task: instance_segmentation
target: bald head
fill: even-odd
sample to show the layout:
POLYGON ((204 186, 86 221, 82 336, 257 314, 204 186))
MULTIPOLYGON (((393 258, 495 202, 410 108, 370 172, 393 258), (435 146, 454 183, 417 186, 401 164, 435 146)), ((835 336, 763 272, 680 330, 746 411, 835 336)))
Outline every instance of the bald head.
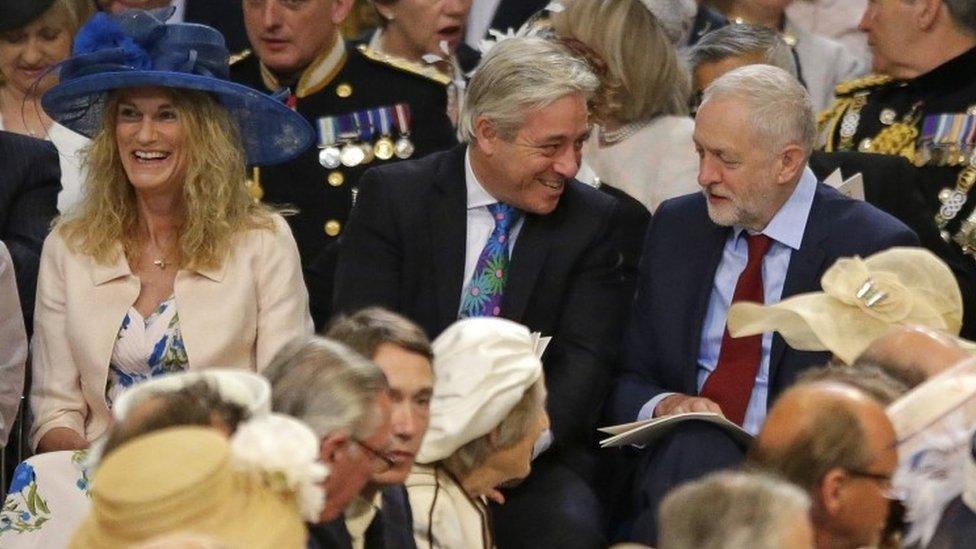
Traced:
POLYGON ((912 387, 970 357, 958 344, 955 339, 943 332, 920 326, 898 326, 876 340, 858 357, 857 362, 868 362, 876 365, 912 387))
MULTIPOLYGON (((887 427, 891 428, 882 406, 862 391, 847 385, 835 382, 810 382, 795 387, 785 392, 779 399, 768 415, 766 422, 755 443, 757 450, 764 454, 777 454, 797 445, 808 446, 824 434, 822 430, 825 425, 833 426, 829 431, 838 431, 838 435, 846 439, 863 439, 867 430, 887 427)), ((858 461, 864 447, 856 449, 851 457, 858 461)), ((797 483, 809 488, 806 482, 797 483)))
POLYGON ((881 404, 860 390, 837 382, 811 382, 795 386, 782 395, 770 412, 750 454, 749 461, 758 468, 774 472, 808 491, 814 504, 811 513, 819 546, 856 548, 877 543, 888 512, 883 483, 889 481, 897 465, 896 440, 894 429, 881 404))

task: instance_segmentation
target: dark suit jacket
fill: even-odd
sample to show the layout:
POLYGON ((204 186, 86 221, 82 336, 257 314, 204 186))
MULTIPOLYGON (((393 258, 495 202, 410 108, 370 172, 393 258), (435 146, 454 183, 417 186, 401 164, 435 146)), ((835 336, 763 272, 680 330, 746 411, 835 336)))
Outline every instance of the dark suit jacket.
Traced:
MULTIPOLYGON (((632 284, 620 267, 620 254, 614 239, 618 205, 613 198, 574 180, 568 183, 556 209, 547 216, 527 215, 512 252, 511 267, 502 303, 502 316, 528 326, 530 330, 554 337, 543 359, 549 395, 549 410, 555 441, 552 450, 589 441, 619 344, 621 321, 632 284)), ((464 161, 465 147, 461 146, 420 159, 372 169, 360 179, 360 192, 347 229, 340 242, 335 299, 336 311, 352 311, 368 305, 380 305, 402 313, 422 326, 433 338, 458 318, 466 244, 466 195, 464 161)))
POLYGON ((245 28, 241 0, 187 0, 185 5, 184 20, 190 22, 204 24, 215 28, 224 35, 228 50, 232 53, 238 52, 246 48, 250 47, 245 28))
POLYGON ((500 0, 497 7, 489 28, 499 30, 506 33, 509 28, 517 30, 531 17, 547 6, 550 0, 500 0))
MULTIPOLYGON (((714 278, 730 228, 716 225, 709 219, 704 195, 694 194, 668 200, 661 204, 651 221, 641 262, 637 293, 625 342, 623 371, 615 386, 610 411, 614 423, 634 421, 641 407, 655 395, 668 391, 697 395, 697 367, 702 327, 714 278)), ((818 184, 800 249, 792 253, 782 294, 784 298, 801 293, 820 290, 820 276, 838 258, 857 254, 864 256, 895 246, 914 246, 919 244, 916 235, 898 220, 866 203, 849 199, 830 187, 818 184)), ((807 367, 824 363, 828 357, 826 353, 804 352, 788 348, 780 335, 773 338, 770 359, 769 399, 771 403, 807 367)))
POLYGON ((54 146, 47 142, 13 133, 0 131, 0 238, 9 248, 14 264, 19 296, 27 331, 31 333, 35 292, 41 249, 53 218, 57 215, 56 202, 61 186, 58 154, 54 146))
MULTIPOLYGON (((416 549, 413 533, 412 513, 407 493, 403 485, 386 486, 382 491, 382 503, 378 516, 370 526, 365 537, 365 549, 416 549)), ((328 523, 309 526, 309 549, 351 549, 352 543, 350 535, 346 527, 344 518, 340 517, 328 523)))

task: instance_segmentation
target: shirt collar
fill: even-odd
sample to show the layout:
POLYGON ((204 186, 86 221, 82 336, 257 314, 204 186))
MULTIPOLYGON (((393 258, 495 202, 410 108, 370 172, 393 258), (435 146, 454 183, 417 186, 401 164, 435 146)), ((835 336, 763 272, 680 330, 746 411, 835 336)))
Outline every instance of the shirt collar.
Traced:
MULTIPOLYGON (((763 230, 762 233, 776 241, 795 250, 799 250, 812 205, 817 185, 817 178, 809 167, 805 167, 800 179, 791 195, 763 230)), ((739 237, 744 229, 740 226, 734 226, 735 239, 739 237)))
POLYGON ((465 174, 467 197, 467 209, 471 209, 488 206, 499 201, 489 194, 479 182, 472 168, 470 158, 470 146, 465 150, 465 174))
MULTIPOLYGON (((345 44, 341 35, 338 31, 335 36, 335 42, 331 48, 323 52, 303 71, 293 92, 296 97, 301 98, 314 94, 326 86, 336 75, 344 65, 347 58, 345 44)), ((276 91, 284 87, 280 82, 278 77, 262 63, 260 67, 261 76, 264 84, 269 90, 276 91)))

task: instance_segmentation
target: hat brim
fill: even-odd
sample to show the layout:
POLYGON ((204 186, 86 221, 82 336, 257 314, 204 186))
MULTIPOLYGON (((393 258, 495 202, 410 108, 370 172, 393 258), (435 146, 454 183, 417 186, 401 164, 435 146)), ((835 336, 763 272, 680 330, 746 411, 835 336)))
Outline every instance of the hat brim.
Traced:
POLYGON ((889 328, 888 324, 862 313, 857 309, 843 305, 818 293, 798 295, 769 306, 755 303, 736 303, 730 308, 727 319, 730 336, 739 337, 777 331, 791 348, 804 351, 830 351, 847 364, 852 364, 874 339, 884 335, 889 328))
POLYGON ((42 106, 49 116, 58 123, 90 139, 102 129, 103 113, 107 99, 107 92, 117 89, 150 86, 200 91, 212 94, 238 123, 244 150, 250 165, 268 165, 286 162, 295 158, 311 146, 314 140, 314 132, 310 124, 303 117, 269 95, 244 85, 213 77, 177 72, 146 70, 132 71, 103 72, 82 76, 60 83, 45 93, 42 99, 42 106))

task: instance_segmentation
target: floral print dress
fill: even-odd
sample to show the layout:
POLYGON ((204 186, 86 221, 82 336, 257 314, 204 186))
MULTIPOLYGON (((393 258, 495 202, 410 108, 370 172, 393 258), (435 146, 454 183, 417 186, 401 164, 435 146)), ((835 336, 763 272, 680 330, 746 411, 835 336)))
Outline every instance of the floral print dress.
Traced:
POLYGON ((111 359, 106 390, 106 398, 110 408, 113 402, 123 390, 130 386, 155 376, 182 371, 187 368, 187 356, 180 329, 180 325, 174 296, 170 296, 158 306, 148 317, 144 318, 134 307, 130 307, 121 325, 111 359))

